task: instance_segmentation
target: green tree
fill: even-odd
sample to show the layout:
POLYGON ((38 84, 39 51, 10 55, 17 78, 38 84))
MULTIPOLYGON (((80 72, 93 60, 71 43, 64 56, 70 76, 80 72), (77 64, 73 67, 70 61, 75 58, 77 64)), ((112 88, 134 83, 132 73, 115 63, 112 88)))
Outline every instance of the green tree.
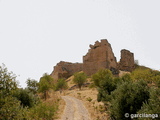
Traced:
POLYGON ((40 78, 39 87, 38 86, 38 91, 43 93, 45 100, 47 99, 47 94, 49 90, 54 88, 54 82, 53 84, 54 80, 50 75, 49 75, 45 73, 43 76, 43 77, 40 78))
POLYGON ((68 85, 67 87, 67 82, 63 79, 58 79, 56 85, 55 86, 55 90, 60 90, 60 92, 64 90, 65 89, 67 89, 68 85))
POLYGON ((34 92, 31 92, 27 89, 20 89, 16 90, 12 96, 17 98, 20 102, 21 106, 26 107, 32 107, 38 103, 39 101, 38 97, 37 96, 32 93, 34 92))
POLYGON ((98 91, 98 98, 97 96, 98 101, 106 101, 108 95, 110 95, 112 91, 116 89, 116 84, 114 83, 114 79, 112 74, 110 70, 104 69, 99 70, 97 73, 96 72, 93 76, 92 74, 92 80, 97 87, 98 91))
MULTIPOLYGON (((149 114, 159 114, 160 115, 160 88, 155 87, 151 87, 153 88, 150 88, 149 93, 149 97, 150 95, 148 102, 144 102, 142 107, 141 108, 138 113, 140 114, 144 113, 149 114)), ((160 118, 160 116, 158 117, 160 118)))
POLYGON ((37 93, 38 87, 38 82, 36 80, 28 78, 26 82, 27 84, 27 89, 34 93, 35 95, 37 93))
POLYGON ((73 81, 76 85, 77 83, 78 88, 81 90, 82 85, 86 82, 87 77, 85 73, 81 72, 83 73, 76 73, 75 72, 73 81))
POLYGON ((8 72, 8 70, 4 64, 1 66, 0 67, 0 90, 1 94, 8 95, 12 93, 12 92, 18 88, 18 84, 16 80, 16 75, 12 73, 14 72, 8 72))
POLYGON ((1 66, 0 67, 0 119, 3 120, 9 120, 18 119, 22 119, 24 118, 24 114, 26 110, 27 109, 23 109, 20 104, 20 100, 19 102, 14 96, 13 98, 13 94, 18 88, 18 84, 16 80, 16 75, 12 72, 8 72, 8 70, 4 64, 1 66))
POLYGON ((142 81, 134 82, 125 82, 122 84, 115 90, 111 93, 110 108, 109 106, 110 110, 111 118, 114 119, 119 120, 123 120, 127 119, 128 120, 130 118, 125 118, 125 113, 134 114, 135 114, 140 110, 142 105, 143 105, 143 102, 148 101, 149 97, 149 93, 148 89, 147 84, 145 81, 141 80, 142 81))

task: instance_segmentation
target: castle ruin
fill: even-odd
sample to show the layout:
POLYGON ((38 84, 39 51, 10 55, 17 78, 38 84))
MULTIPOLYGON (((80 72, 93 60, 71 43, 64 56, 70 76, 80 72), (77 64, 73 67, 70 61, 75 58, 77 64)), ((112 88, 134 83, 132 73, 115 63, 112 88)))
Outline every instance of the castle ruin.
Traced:
POLYGON ((102 39, 99 43, 99 41, 96 41, 94 45, 90 45, 90 48, 85 56, 83 56, 83 63, 74 63, 66 62, 62 61, 57 64, 54 68, 53 72, 51 74, 52 77, 57 80, 57 79, 62 78, 67 78, 74 74, 76 72, 84 71, 84 73, 85 73, 89 76, 95 73, 100 69, 107 69, 111 70, 113 74, 118 74, 119 72, 119 70, 125 71, 129 71, 129 72, 133 71, 135 67, 134 62, 134 54, 129 51, 130 50, 124 50, 126 49, 121 50, 121 58, 119 63, 117 63, 116 57, 115 57, 110 44, 106 39, 102 39))

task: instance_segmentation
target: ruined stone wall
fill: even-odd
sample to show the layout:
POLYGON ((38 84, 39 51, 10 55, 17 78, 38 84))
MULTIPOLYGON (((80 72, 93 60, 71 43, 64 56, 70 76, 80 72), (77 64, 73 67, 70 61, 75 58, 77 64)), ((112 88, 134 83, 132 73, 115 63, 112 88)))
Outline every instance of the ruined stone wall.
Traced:
POLYGON ((83 55, 83 70, 87 75, 91 75, 95 73, 100 69, 106 69, 106 68, 111 70, 112 71, 116 74, 118 72, 117 67, 117 62, 113 52, 111 46, 106 39, 102 40, 100 41, 102 42, 96 41, 94 45, 90 45, 90 48, 88 52, 84 57, 83 55))
POLYGON ((54 70, 51 74, 52 77, 57 80, 57 79, 62 78, 67 78, 74 74, 76 72, 84 71, 84 73, 85 73, 90 76, 90 75, 95 74, 98 70, 103 69, 110 69, 114 75, 119 73, 119 70, 132 72, 131 71, 135 69, 134 62, 134 54, 129 51, 124 49, 122 50, 121 51, 121 58, 119 63, 117 63, 116 58, 117 57, 115 57, 110 44, 106 39, 104 39, 99 42, 100 41, 96 41, 94 45, 90 45, 90 48, 85 56, 83 56, 83 63, 74 63, 66 62, 62 61, 57 64, 54 68, 54 70))
POLYGON ((62 78, 67 78, 74 74, 75 72, 79 72, 83 70, 83 64, 81 63, 73 63, 61 61, 55 66, 54 65, 54 70, 51 74, 52 77, 56 80, 62 78))
POLYGON ((135 67, 134 60, 134 54, 128 50, 124 49, 122 50, 121 51, 121 57, 119 65, 119 69, 123 71, 129 71, 129 72, 133 71, 135 67))

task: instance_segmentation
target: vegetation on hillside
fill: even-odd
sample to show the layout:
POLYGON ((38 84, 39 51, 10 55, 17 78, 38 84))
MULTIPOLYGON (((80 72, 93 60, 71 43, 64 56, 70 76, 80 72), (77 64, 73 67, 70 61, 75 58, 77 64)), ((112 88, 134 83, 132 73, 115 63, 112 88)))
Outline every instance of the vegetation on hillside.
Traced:
MULTIPOLYGON (((122 77, 114 77, 110 71, 105 69, 99 70, 96 74, 92 75, 92 80, 97 88, 98 92, 97 99, 98 101, 102 101, 105 105, 106 111, 110 116, 111 119, 116 120, 125 120, 131 119, 131 116, 124 117, 126 113, 130 115, 133 114, 144 114, 142 113, 151 114, 159 114, 160 116, 160 83, 160 72, 141 66, 137 66, 137 67, 132 73, 123 75, 122 77)), ((142 118, 145 119, 153 119, 151 118, 142 118)))
MULTIPOLYGON (((146 67, 137 65, 136 69, 133 72, 124 74, 123 76, 119 77, 112 75, 111 71, 106 69, 102 69, 98 71, 98 72, 91 76, 91 81, 93 81, 93 85, 98 89, 97 101, 100 102, 100 101, 104 103, 105 112, 109 115, 111 120, 127 120, 132 118, 129 116, 125 117, 126 113, 130 115, 133 114, 156 114, 160 115, 160 72, 146 67)), ((22 119, 26 120, 31 119, 42 119, 51 120, 55 118, 56 112, 58 108, 58 100, 52 101, 47 101, 50 91, 60 91, 60 94, 64 90, 68 88, 67 83, 64 79, 60 79, 56 81, 49 75, 45 73, 40 79, 38 83, 35 79, 27 79, 26 84, 27 82, 27 86, 25 89, 19 88, 18 83, 16 79, 16 75, 8 71, 4 64, 0 68, 0 119, 8 120, 17 119, 22 119)), ((74 76, 73 81, 78 87, 81 90, 82 85, 86 82, 87 77, 85 73, 81 72, 79 73, 75 73, 74 76)), ((93 99, 87 98, 88 101, 91 101, 93 99)), ((142 118, 145 119, 153 119, 151 118, 142 118)), ((137 119, 143 119, 141 118, 134 118, 137 119)))
MULTIPOLYGON (((11 72, 9 72, 5 66, 6 65, 2 65, 1 67, 0 65, 0 119, 3 120, 28 120, 28 119, 33 120, 44 119, 49 120, 53 120, 55 116, 56 112, 58 108, 56 100, 55 102, 51 101, 52 102, 46 102, 41 99, 40 98, 38 92, 42 92, 45 93, 50 89, 52 89, 52 80, 49 76, 45 74, 41 79, 39 83, 37 81, 30 79, 26 80, 27 86, 25 89, 21 88, 18 87, 18 83, 16 80, 16 75, 11 72)), ((45 99, 46 101, 46 97, 45 95, 45 99)))

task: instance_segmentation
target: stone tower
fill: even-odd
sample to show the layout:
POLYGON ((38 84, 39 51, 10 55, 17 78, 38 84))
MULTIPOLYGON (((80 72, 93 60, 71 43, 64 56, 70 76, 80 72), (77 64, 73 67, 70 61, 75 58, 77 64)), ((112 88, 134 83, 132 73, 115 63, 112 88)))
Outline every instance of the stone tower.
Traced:
POLYGON ((113 74, 118 74, 118 67, 116 59, 116 57, 115 57, 113 52, 111 46, 106 39, 102 39, 101 42, 97 41, 96 41, 94 45, 90 45, 90 48, 88 52, 84 57, 83 55, 83 70, 87 75, 91 75, 95 73, 100 69, 106 69, 106 68, 111 70, 113 74))
POLYGON ((134 54, 131 52, 125 49, 121 50, 121 57, 119 65, 119 69, 123 71, 129 71, 129 72, 133 71, 135 67, 134 60, 134 54))

